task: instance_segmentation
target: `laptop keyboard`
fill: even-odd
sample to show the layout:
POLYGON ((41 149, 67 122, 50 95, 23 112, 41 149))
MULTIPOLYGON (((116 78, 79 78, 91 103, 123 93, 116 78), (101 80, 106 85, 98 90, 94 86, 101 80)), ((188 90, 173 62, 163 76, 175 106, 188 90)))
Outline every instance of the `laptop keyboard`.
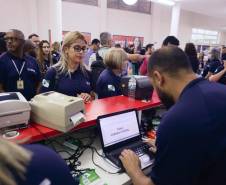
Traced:
MULTIPOLYGON (((141 156, 146 153, 150 154, 149 147, 147 144, 144 143, 140 144, 142 143, 136 144, 138 143, 134 144, 128 147, 127 149, 131 149, 133 151, 139 156, 141 156)), ((119 158, 119 156, 121 153, 123 149, 118 149, 115 151, 107 154, 109 158, 113 161, 114 161, 114 162, 117 166, 121 166, 121 162, 119 158)))

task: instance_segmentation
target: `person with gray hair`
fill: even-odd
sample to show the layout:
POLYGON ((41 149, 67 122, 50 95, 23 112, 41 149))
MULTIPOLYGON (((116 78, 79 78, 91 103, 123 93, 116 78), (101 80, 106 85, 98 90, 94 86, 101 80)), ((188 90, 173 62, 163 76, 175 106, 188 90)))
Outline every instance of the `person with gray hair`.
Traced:
POLYGON ((111 48, 112 44, 112 37, 110 33, 108 32, 102 32, 100 35, 100 40, 101 48, 96 52, 98 53, 94 53, 90 56, 89 61, 89 67, 91 67, 92 63, 95 61, 97 61, 97 58, 100 57, 101 57, 103 60, 106 53, 108 50, 109 49, 111 48))

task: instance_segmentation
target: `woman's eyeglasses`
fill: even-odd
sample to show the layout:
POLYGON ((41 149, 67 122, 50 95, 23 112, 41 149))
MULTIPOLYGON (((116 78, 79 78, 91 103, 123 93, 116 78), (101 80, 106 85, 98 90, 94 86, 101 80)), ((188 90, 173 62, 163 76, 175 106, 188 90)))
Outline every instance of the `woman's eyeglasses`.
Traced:
POLYGON ((73 47, 74 51, 77 52, 82 52, 80 51, 85 52, 87 51, 87 50, 86 46, 82 47, 81 47, 77 45, 76 45, 74 46, 73 47))

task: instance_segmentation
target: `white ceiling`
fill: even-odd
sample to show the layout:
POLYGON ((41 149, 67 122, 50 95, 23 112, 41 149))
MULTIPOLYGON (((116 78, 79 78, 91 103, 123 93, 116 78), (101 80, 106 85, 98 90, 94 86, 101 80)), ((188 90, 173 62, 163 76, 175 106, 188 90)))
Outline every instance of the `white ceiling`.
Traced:
POLYGON ((226 0, 178 0, 182 3, 181 4, 182 9, 188 10, 194 12, 211 16, 212 17, 216 17, 225 19, 226 22, 226 0))

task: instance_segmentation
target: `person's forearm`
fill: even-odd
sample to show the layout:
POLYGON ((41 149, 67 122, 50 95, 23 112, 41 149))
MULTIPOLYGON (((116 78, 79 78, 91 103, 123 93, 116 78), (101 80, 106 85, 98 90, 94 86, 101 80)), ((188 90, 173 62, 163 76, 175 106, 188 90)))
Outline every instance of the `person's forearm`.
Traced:
POLYGON ((214 73, 209 72, 208 73, 205 77, 205 79, 209 80, 209 77, 214 73))
POLYGON ((151 179, 150 177, 145 176, 143 172, 141 170, 137 170, 139 171, 132 173, 134 174, 129 175, 131 178, 133 184, 136 185, 155 185, 151 179))
POLYGON ((221 78, 226 72, 226 69, 224 69, 218 73, 214 75, 211 75, 209 78, 209 80, 214 82, 218 82, 221 78))
POLYGON ((145 55, 135 54, 127 54, 129 60, 133 62, 138 62, 136 61, 141 62, 145 57, 145 55))

